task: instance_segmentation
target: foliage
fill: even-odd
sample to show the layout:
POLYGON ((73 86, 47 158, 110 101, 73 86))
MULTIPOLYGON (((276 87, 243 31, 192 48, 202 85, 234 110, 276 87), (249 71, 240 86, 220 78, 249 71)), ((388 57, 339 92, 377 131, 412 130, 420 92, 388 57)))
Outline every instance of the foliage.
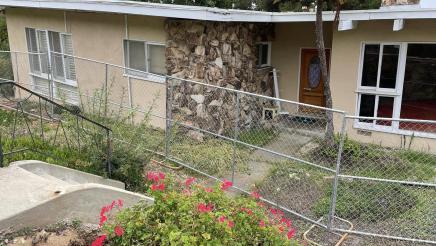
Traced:
POLYGON ((277 137, 278 133, 273 129, 259 128, 251 128, 244 130, 239 134, 238 139, 239 140, 245 143, 257 146, 264 146, 270 142, 272 140, 277 137))
MULTIPOLYGON (((226 181, 219 186, 212 188, 207 188, 194 183, 195 178, 189 178, 183 182, 177 182, 163 173, 149 172, 147 175, 150 192, 156 200, 152 206, 142 203, 131 208, 123 210, 112 219, 108 217, 102 219, 104 225, 103 230, 105 232, 104 237, 109 245, 297 245, 298 243, 292 239, 295 233, 290 220, 285 217, 281 211, 272 208, 268 210, 259 199, 257 193, 253 193, 253 198, 231 198, 224 192, 232 186, 231 182, 226 181)), ((107 208, 102 208, 102 214, 106 214, 107 208)))
MULTIPOLYGON (((417 181, 430 180, 436 175, 436 156, 432 154, 413 150, 389 148, 374 144, 365 144, 349 139, 347 136, 344 141, 341 163, 341 170, 356 175, 380 178, 388 178, 402 180, 411 179, 411 173, 417 181)), ((307 157, 317 162, 323 162, 332 167, 336 166, 337 152, 339 148, 340 136, 336 134, 334 146, 328 146, 321 139, 317 142, 319 146, 307 154, 307 157)))
MULTIPOLYGON (((411 209, 417 204, 418 197, 408 189, 400 184, 375 183, 352 181, 343 181, 338 187, 338 194, 336 206, 336 215, 341 218, 348 219, 355 219, 359 218, 366 221, 382 221, 388 219, 397 217, 411 209)), ((332 189, 330 189, 326 194, 324 198, 318 201, 314 209, 315 213, 320 216, 327 214, 330 208, 332 189)))

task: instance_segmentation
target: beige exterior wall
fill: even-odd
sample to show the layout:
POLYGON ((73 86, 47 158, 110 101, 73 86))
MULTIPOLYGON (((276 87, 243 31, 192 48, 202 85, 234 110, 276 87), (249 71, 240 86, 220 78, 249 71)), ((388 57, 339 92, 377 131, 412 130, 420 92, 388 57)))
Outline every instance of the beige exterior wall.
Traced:
MULTIPOLYGON (((301 48, 316 48, 315 27, 314 23, 306 23, 277 23, 275 29, 275 39, 272 43, 272 51, 271 60, 272 66, 276 68, 279 72, 279 94, 281 98, 294 101, 299 101, 299 85, 300 63, 301 48)), ((331 48, 332 32, 332 27, 331 23, 326 23, 324 31, 325 33, 325 44, 327 48, 331 48)), ((288 108, 284 105, 285 110, 292 110, 288 104, 288 108)))
MULTIPOLYGON (((331 65, 331 86, 333 101, 333 107, 337 109, 343 110, 352 115, 356 115, 357 86, 360 56, 362 42, 436 42, 436 22, 429 20, 407 20, 403 30, 396 32, 392 31, 393 25, 393 21, 371 21, 359 22, 357 29, 346 31, 334 31, 333 36, 332 58, 331 65)), ((350 136, 361 141, 368 142, 390 146, 401 146, 402 135, 389 134, 378 132, 373 132, 371 136, 366 136, 362 134, 358 134, 357 129, 353 128, 353 120, 348 120, 348 132, 350 136)), ((434 140, 419 138, 414 138, 412 147, 416 149, 429 150, 436 153, 436 141, 434 140)), ((336 130, 340 130, 339 121, 336 121, 336 130)), ((411 138, 407 137, 408 141, 411 138)))
MULTIPOLYGON (((43 29, 60 32, 71 33, 73 42, 74 55, 77 56, 106 62, 120 66, 124 66, 124 58, 123 39, 131 39, 166 43, 166 33, 164 27, 164 19, 156 17, 128 16, 127 21, 124 15, 112 14, 92 13, 29 9, 19 9, 7 8, 6 14, 11 50, 16 51, 27 51, 25 28, 27 27, 43 29)), ((128 93, 130 80, 131 96, 131 105, 145 111, 149 111, 149 107, 153 105, 152 114, 165 116, 165 85, 152 83, 138 79, 130 79, 126 76, 122 68, 114 66, 108 66, 108 83, 111 87, 110 101, 130 107, 128 93)), ((106 76, 105 65, 83 59, 75 59, 78 86, 82 95, 82 101, 87 101, 97 89, 103 88, 106 76)), ((19 66, 17 70, 20 82, 31 84, 31 80, 29 75, 28 58, 26 54, 19 54, 17 58, 19 66)), ((152 125, 163 127, 166 122, 156 117, 151 117, 152 125)), ((143 117, 138 114, 138 118, 143 117)))

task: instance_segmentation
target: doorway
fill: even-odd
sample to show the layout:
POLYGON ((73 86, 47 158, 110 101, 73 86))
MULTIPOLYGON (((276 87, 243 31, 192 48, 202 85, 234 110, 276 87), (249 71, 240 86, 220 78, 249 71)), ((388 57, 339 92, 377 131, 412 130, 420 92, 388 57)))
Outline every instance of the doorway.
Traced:
MULTIPOLYGON (((325 105, 324 86, 324 82, 322 78, 321 65, 317 49, 302 49, 301 52, 300 77, 299 102, 324 107, 325 105)), ((326 49, 327 66, 329 70, 330 58, 330 50, 326 49)))

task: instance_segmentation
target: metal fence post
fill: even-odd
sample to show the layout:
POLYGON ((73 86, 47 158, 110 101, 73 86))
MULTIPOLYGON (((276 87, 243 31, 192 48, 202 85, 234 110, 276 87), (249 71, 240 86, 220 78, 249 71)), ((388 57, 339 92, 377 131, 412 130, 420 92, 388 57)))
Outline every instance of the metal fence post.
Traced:
MULTIPOLYGON (((54 101, 54 87, 53 70, 51 64, 52 55, 49 51, 47 54, 47 69, 48 75, 47 73, 48 78, 49 92, 48 90, 49 95, 49 99, 52 101, 54 101)), ((52 103, 50 109, 51 110, 51 114, 54 114, 54 107, 52 103)))
MULTIPOLYGON (((18 57, 17 52, 14 52, 15 60, 15 69, 16 77, 14 78, 16 83, 20 84, 18 65, 18 57)), ((19 99, 21 100, 22 98, 21 94, 21 90, 20 89, 16 89, 18 90, 19 99)), ((11 63, 12 61, 12 54, 11 56, 11 63)))
POLYGON ((237 91, 236 94, 236 116, 234 128, 234 132, 233 151, 233 155, 232 172, 232 176, 231 180, 233 184, 235 180, 235 174, 237 163, 237 145, 236 141, 238 140, 239 131, 240 113, 240 95, 237 91))
POLYGON ((4 156, 2 142, 2 134, 0 131, 0 167, 1 169, 4 165, 3 166, 4 156))
POLYGON ((166 95, 166 115, 165 140, 165 159, 169 158, 170 150, 171 139, 172 121, 172 95, 173 85, 170 81, 168 77, 168 76, 165 77, 166 95))
POLYGON ((331 203, 327 224, 327 229, 331 231, 334 218, 336 206, 337 197, 337 193, 340 170, 340 166, 342 158, 344 141, 345 141, 346 129, 347 119, 345 114, 343 114, 342 125, 340 135, 341 133, 340 140, 338 150, 337 158, 336 167, 333 185, 333 190, 331 199, 331 203))

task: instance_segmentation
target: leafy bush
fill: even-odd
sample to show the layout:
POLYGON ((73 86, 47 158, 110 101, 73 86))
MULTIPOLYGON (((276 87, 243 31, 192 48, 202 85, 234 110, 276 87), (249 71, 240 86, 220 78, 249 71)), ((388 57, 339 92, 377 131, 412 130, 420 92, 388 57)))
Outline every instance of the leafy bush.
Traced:
POLYGON ((131 208, 123 210, 112 219, 105 215, 107 208, 102 208, 102 219, 104 235, 100 236, 99 242, 107 240, 108 245, 299 245, 293 238, 295 232, 290 220, 285 217, 281 211, 272 208, 268 210, 263 203, 259 201, 257 193, 253 193, 253 198, 238 197, 234 199, 224 193, 232 184, 228 180, 214 188, 207 188, 193 183, 195 178, 189 178, 183 182, 173 182, 171 177, 167 177, 164 173, 149 172, 147 176, 151 193, 155 199, 154 205, 150 206, 141 203, 131 208))

